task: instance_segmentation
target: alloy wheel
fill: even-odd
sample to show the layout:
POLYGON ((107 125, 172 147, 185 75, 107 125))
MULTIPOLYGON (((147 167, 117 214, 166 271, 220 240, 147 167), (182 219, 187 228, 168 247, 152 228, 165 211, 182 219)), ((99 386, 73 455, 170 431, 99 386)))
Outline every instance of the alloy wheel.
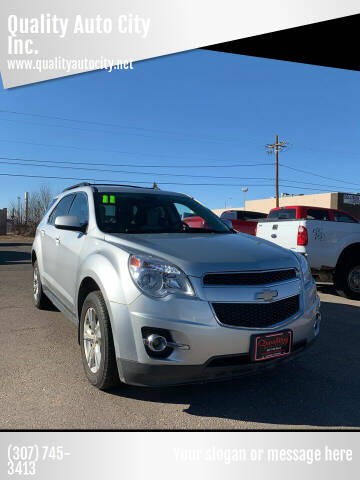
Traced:
POLYGON ((89 368, 92 373, 97 373, 100 367, 101 359, 101 334, 100 325, 95 309, 91 306, 87 311, 85 316, 84 323, 83 335, 84 349, 86 360, 89 368))
POLYGON ((36 267, 33 272, 33 293, 35 301, 37 301, 39 293, 39 275, 38 270, 36 267))
POLYGON ((353 292, 360 293, 360 266, 356 266, 350 270, 348 277, 348 281, 349 287, 353 292))

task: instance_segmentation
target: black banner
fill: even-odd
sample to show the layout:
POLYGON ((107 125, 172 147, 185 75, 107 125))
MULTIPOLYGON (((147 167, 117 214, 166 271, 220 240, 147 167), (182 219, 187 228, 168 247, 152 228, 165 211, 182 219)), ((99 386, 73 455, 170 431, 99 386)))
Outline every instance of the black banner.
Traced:
POLYGON ((252 37, 205 47, 207 49, 231 53, 310 64, 360 71, 360 56, 358 47, 360 26, 360 14, 284 30, 276 32, 252 37))

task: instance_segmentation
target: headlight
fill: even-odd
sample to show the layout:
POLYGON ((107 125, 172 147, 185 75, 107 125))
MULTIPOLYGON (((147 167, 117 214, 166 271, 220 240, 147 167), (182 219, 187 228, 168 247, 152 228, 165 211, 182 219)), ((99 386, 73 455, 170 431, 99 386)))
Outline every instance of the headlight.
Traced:
POLYGON ((304 278, 304 283, 307 284, 310 282, 313 282, 313 278, 311 272, 310 266, 307 260, 303 255, 299 254, 297 254, 300 264, 302 273, 304 278))
POLYGON ((137 287, 144 293, 152 297, 160 298, 172 294, 178 294, 190 296, 194 296, 195 294, 191 284, 186 275, 177 267, 159 259, 136 255, 130 255, 129 262, 129 270, 133 280, 137 287))

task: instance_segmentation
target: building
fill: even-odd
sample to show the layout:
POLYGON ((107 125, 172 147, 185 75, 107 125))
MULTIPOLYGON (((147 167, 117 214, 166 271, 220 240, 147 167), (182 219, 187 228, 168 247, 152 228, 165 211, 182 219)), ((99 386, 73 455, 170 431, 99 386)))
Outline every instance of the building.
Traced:
POLYGON ((0 235, 6 235, 7 231, 7 209, 5 208, 1 209, 0 210, 0 235))
MULTIPOLYGON (((336 209, 342 210, 360 219, 360 193, 352 194, 340 192, 328 192, 330 193, 325 193, 306 195, 282 195, 279 199, 280 206, 290 206, 295 205, 312 206, 336 209)), ((267 213, 272 209, 276 207, 276 198, 267 198, 269 199, 248 200, 246 203, 245 210, 267 213)), ((219 215, 225 210, 223 209, 212 210, 219 215)), ((228 208, 234 210, 240 210, 243 208, 228 208)))

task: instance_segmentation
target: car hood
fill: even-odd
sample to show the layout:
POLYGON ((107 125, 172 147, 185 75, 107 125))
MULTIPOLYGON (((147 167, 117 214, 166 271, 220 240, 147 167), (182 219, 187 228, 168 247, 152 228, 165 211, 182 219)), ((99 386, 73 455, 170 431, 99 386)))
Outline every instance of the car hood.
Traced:
POLYGON ((193 276, 200 276, 208 272, 255 270, 262 270, 299 267, 296 256, 290 251, 260 238, 244 234, 201 234, 182 233, 178 234, 113 234, 104 236, 106 241, 131 253, 152 255, 168 261, 178 266, 187 274, 193 276))

